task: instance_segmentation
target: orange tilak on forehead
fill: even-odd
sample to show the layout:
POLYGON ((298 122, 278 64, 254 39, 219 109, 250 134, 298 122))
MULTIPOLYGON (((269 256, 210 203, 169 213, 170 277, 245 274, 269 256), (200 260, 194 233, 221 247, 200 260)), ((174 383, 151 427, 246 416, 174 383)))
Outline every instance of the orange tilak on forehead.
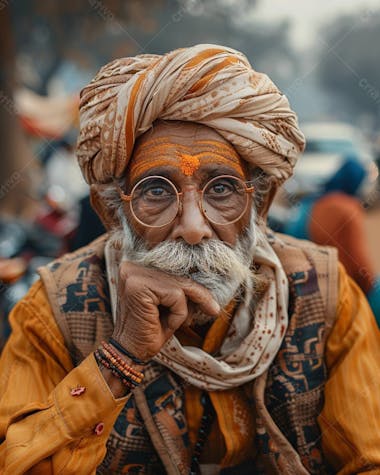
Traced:
POLYGON ((197 155, 193 155, 178 153, 180 160, 180 168, 182 173, 187 176, 192 176, 197 169, 198 169, 200 165, 200 161, 197 155))
POLYGON ((176 167, 186 176, 192 176, 202 165, 209 164, 221 164, 229 166, 235 170, 240 174, 244 174, 241 160, 239 156, 232 147, 216 140, 198 140, 195 142, 187 144, 173 142, 171 137, 161 137, 148 140, 143 144, 139 146, 130 164, 129 175, 131 182, 157 167, 168 166, 176 167))

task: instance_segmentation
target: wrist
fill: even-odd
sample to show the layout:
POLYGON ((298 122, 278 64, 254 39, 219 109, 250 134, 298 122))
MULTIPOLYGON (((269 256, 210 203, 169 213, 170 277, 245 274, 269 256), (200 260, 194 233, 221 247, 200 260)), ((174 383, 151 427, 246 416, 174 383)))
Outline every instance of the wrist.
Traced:
POLYGON ((101 362, 96 359, 98 365, 104 379, 112 392, 115 399, 121 398, 126 396, 131 393, 131 389, 127 387, 122 383, 120 379, 115 376, 110 369, 106 368, 101 362))
POLYGON ((112 346, 122 357, 127 359, 133 363, 138 366, 144 367, 150 359, 147 355, 143 355, 139 352, 133 349, 130 349, 130 347, 120 343, 120 339, 116 337, 112 336, 109 340, 109 342, 112 346))
POLYGON ((144 376, 143 373, 144 365, 136 362, 109 343, 103 341, 100 347, 94 352, 95 358, 102 373, 115 398, 119 398, 127 395, 142 382, 144 376))

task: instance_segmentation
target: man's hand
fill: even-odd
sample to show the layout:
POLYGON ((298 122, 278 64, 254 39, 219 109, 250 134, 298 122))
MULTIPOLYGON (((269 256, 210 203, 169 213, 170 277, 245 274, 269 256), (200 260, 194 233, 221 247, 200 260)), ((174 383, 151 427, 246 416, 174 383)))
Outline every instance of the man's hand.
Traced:
POLYGON ((190 301, 197 305, 204 313, 217 316, 220 310, 219 306, 212 296, 211 292, 201 285, 189 278, 172 276, 160 271, 143 267, 129 262, 122 262, 119 271, 118 308, 113 336, 122 346, 139 359, 146 361, 150 359, 159 352, 161 348, 172 335, 188 318, 190 301))

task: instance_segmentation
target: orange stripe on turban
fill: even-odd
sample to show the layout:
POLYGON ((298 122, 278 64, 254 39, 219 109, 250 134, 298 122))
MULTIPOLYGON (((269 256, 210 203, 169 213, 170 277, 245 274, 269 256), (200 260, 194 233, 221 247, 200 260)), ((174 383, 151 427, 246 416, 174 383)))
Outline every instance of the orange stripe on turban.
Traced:
POLYGON ((296 114, 291 110, 287 99, 266 75, 255 71, 242 53, 226 47, 211 45, 199 45, 176 50, 162 56, 145 54, 116 60, 104 66, 90 84, 82 90, 80 105, 80 133, 78 141, 77 156, 85 178, 89 184, 104 184, 124 175, 136 138, 148 130, 156 119, 197 122, 213 128, 232 144, 243 159, 261 168, 280 183, 291 175, 298 156, 304 146, 304 137, 298 126, 296 114))

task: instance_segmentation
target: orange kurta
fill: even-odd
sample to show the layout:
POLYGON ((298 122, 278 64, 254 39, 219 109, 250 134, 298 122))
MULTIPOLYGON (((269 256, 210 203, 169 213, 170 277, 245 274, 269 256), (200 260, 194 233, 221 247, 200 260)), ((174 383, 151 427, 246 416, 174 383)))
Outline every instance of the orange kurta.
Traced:
MULTIPOLYGON (((254 455, 255 451, 253 434, 255 430, 254 413, 252 406, 246 394, 243 386, 229 390, 208 392, 216 414, 211 430, 201 455, 201 463, 216 463, 224 467, 238 465, 254 455)), ((229 328, 229 317, 236 305, 232 302, 223 317, 219 317, 212 325, 203 339, 188 327, 178 332, 178 337, 183 345, 189 345, 201 347, 207 352, 211 354, 217 353, 229 328)), ((201 420, 203 413, 203 407, 201 403, 202 390, 192 386, 185 386, 185 409, 190 441, 193 447, 196 443, 201 420)))
MULTIPOLYGON (((115 419, 126 402, 127 398, 115 400, 102 376, 92 355, 88 356, 79 366, 73 369, 70 357, 54 319, 42 284, 37 282, 26 297, 16 306, 11 316, 13 332, 3 352, 0 364, 0 438, 5 441, 0 445, 0 473, 13 474, 29 473, 41 475, 62 473, 66 475, 82 473, 95 473, 105 454, 105 444, 115 419), (86 391, 78 397, 71 396, 70 390, 78 386, 86 387, 86 391), (104 432, 98 436, 93 430, 99 422, 104 422, 104 432)), ((326 357, 329 373, 325 391, 326 402, 318 421, 321 426, 323 448, 329 461, 340 475, 362 472, 375 474, 380 472, 380 333, 368 304, 358 287, 341 267, 338 312, 337 321, 328 339, 326 357)))

